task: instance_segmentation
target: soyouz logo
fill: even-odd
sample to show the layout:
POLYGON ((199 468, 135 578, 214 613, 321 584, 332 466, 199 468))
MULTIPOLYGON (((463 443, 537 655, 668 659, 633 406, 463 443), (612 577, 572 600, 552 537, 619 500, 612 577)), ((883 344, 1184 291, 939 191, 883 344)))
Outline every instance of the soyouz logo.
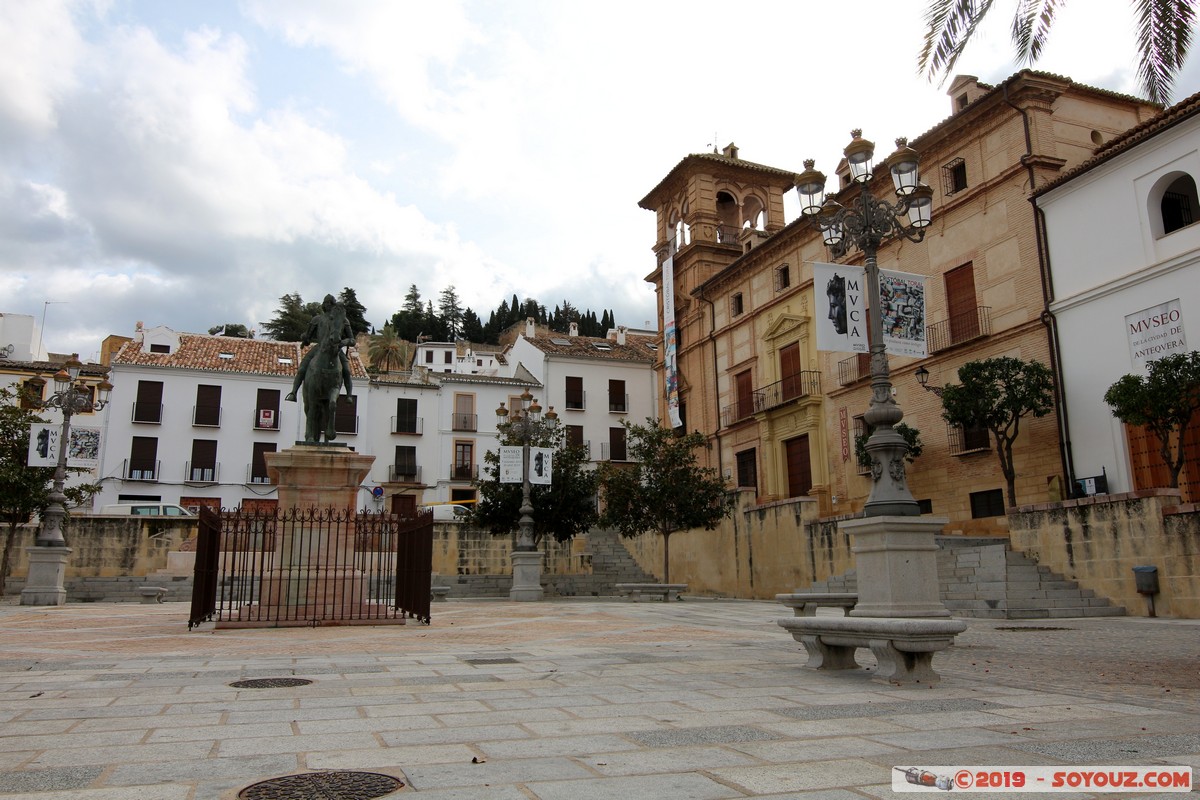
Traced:
POLYGON ((892 773, 892 790, 898 792, 958 791, 971 792, 1125 792, 1134 791, 1157 792, 1190 792, 1192 788, 1192 767, 1084 766, 956 766, 904 767, 896 766, 892 773))

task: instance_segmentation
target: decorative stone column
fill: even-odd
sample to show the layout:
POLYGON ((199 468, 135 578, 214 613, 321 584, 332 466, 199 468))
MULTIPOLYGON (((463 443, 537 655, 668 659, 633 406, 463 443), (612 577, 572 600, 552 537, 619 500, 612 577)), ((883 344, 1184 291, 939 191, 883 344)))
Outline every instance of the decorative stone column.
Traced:
POLYGON ((60 606, 66 603, 66 591, 64 581, 67 562, 72 550, 67 547, 31 547, 26 549, 28 568, 25 584, 20 597, 20 604, 34 606, 60 606))
POLYGON ((543 589, 540 583, 543 553, 536 551, 513 551, 510 555, 512 566, 513 580, 510 592, 510 600, 517 601, 540 601, 543 597, 543 589))
POLYGON ((842 521, 838 529, 851 535, 857 575, 858 602, 849 615, 860 617, 896 617, 915 618, 952 616, 941 601, 936 559, 937 547, 935 537, 948 522, 948 518, 924 516, 878 516, 842 521))

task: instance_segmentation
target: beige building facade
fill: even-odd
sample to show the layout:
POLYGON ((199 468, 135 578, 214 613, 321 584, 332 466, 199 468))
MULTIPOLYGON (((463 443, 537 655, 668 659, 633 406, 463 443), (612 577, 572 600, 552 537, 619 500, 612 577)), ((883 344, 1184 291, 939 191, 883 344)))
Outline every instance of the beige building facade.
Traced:
MULTIPOLYGON (((656 213, 656 269, 647 278, 658 289, 660 318, 668 255, 673 279, 678 348, 678 386, 685 427, 706 433, 714 445, 706 456, 734 486, 755 492, 759 504, 802 496, 815 498, 822 518, 860 512, 871 488, 858 464, 853 445, 870 398, 867 357, 816 350, 812 263, 833 261, 810 219, 783 220, 783 195, 792 188, 796 173, 743 160, 732 144, 722 152, 686 156, 639 204, 656 213)), ((961 76, 949 87, 953 114, 909 143, 921 156, 922 180, 934 189, 933 221, 922 242, 892 241, 879 248, 879 267, 926 276, 927 358, 888 358, 895 392, 908 424, 919 429, 925 451, 909 469, 909 486, 926 511, 951 518, 946 533, 1006 532, 1004 483, 993 444, 977 432, 947 427, 935 392, 921 390, 914 373, 921 366, 931 373, 930 387, 957 382, 957 369, 968 361, 1008 355, 1054 367, 1044 315, 1046 304, 1042 248, 1029 197, 1036 188, 1090 157, 1098 146, 1154 115, 1158 108, 1135 98, 1081 85, 1059 76, 1023 70, 995 87, 961 76)), ((1018 503, 1044 502, 1065 496, 1065 473, 1056 414, 1024 421, 1015 450, 1018 503)), ((877 164, 893 149, 881 140, 911 131, 864 131, 876 140, 877 164)), ((880 169, 871 190, 876 197, 892 199, 891 179, 880 169)), ((831 196, 848 181, 843 161, 828 184, 831 196)), ((814 155, 827 172, 835 172, 832 154, 814 155)), ((853 250, 840 263, 862 264, 862 254, 853 250)))

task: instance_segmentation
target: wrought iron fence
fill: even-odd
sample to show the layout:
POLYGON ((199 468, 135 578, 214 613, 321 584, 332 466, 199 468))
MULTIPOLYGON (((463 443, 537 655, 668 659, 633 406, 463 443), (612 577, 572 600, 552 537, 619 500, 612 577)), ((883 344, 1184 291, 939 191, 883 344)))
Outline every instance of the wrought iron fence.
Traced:
POLYGON ((432 512, 427 510, 409 518, 392 514, 314 509, 216 511, 201 509, 190 627, 212 620, 222 627, 394 623, 411 617, 428 624, 432 565, 432 512))

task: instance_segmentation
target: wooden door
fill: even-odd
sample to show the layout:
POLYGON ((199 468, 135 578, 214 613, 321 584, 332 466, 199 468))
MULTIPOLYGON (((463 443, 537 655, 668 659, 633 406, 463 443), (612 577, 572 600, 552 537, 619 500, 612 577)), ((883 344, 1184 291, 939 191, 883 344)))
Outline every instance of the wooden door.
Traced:
POLYGON ((779 352, 780 356, 780 370, 782 381, 782 400, 794 399, 802 394, 801 369, 801 363, 798 343, 791 343, 782 348, 779 352))
POLYGON ((807 496, 812 488, 812 474, 809 447, 809 439, 808 434, 784 441, 788 483, 788 497, 807 496))

